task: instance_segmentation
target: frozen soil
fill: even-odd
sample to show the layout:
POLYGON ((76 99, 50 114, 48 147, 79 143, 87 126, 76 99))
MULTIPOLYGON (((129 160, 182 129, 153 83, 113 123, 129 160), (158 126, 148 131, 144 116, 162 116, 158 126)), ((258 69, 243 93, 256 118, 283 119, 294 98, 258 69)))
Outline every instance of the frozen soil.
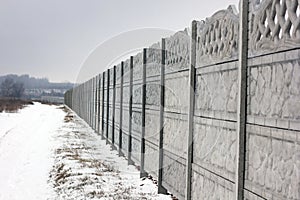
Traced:
POLYGON ((88 127, 86 123, 65 107, 61 107, 66 113, 63 124, 53 137, 56 142, 54 153, 54 164, 50 173, 49 182, 52 184, 56 194, 52 199, 171 199, 170 195, 158 195, 156 186, 151 179, 146 178, 142 179, 139 178, 139 171, 133 166, 128 166, 125 158, 118 156, 116 151, 112 151, 111 147, 101 140, 101 136, 97 135, 92 129, 88 127))

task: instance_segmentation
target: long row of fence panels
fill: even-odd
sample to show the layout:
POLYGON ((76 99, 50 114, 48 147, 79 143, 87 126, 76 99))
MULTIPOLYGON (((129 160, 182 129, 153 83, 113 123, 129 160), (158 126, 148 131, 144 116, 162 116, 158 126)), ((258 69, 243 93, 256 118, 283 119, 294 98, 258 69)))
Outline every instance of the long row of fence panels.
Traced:
POLYGON ((139 165, 141 177, 150 175, 158 179, 158 189, 160 193, 170 192, 180 199, 285 199, 300 200, 300 0, 246 0, 240 2, 240 13, 232 6, 220 11, 203 21, 193 21, 190 29, 186 29, 160 41, 150 47, 68 91, 65 95, 65 104, 73 110, 122 155, 128 159, 128 164, 139 165))

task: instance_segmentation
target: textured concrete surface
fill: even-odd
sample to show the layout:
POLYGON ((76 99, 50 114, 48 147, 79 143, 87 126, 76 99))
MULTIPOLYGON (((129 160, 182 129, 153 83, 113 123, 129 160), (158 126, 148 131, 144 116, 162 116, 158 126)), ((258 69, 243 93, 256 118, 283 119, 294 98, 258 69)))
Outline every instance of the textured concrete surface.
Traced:
MULTIPOLYGON (((300 43, 299 20, 300 2, 296 1, 249 0, 249 38, 248 42, 247 77, 247 93, 246 118, 238 115, 240 98, 237 96, 242 84, 238 81, 239 65, 239 16, 234 6, 219 11, 202 21, 197 21, 195 96, 195 107, 193 119, 193 148, 191 193, 192 199, 235 199, 235 183, 238 172, 236 167, 238 158, 237 149, 245 144, 240 144, 237 136, 238 122, 246 120, 246 158, 238 163, 245 163, 245 186, 238 191, 244 191, 244 199, 284 199, 295 200, 300 199, 300 102, 300 43)), ((180 199, 184 199, 186 187, 186 164, 187 152, 189 93, 190 37, 189 30, 185 29, 165 39, 166 43, 164 130, 163 139, 163 171, 162 182, 164 187, 180 199)), ((147 49, 146 79, 145 148, 145 171, 158 178, 160 110, 160 78, 162 58, 161 43, 157 42, 147 49)), ((132 122, 132 158, 138 165, 140 161, 142 122, 142 95, 143 53, 133 56, 132 119, 129 119, 129 60, 124 61, 123 111, 122 126, 123 131, 122 141, 123 153, 127 154, 129 120, 132 122)), ((91 102, 88 95, 95 95, 89 88, 91 81, 89 81, 71 91, 77 99, 70 103, 70 94, 66 94, 66 102, 88 122, 90 115, 91 102)), ((120 65, 116 66, 116 75, 115 142, 118 143, 120 103, 120 65)), ((104 118, 104 126, 106 126, 106 86, 105 82, 104 93, 104 118)), ((112 92, 110 88, 110 105, 112 102, 112 92)), ((109 122, 111 122, 111 107, 110 112, 109 122)))

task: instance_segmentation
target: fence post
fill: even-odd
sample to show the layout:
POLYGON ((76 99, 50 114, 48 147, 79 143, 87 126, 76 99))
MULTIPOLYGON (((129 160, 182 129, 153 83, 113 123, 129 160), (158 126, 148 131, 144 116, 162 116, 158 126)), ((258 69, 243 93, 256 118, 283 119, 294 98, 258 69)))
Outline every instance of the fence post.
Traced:
POLYGON ((84 108, 84 119, 88 124, 88 104, 87 97, 88 99, 87 86, 87 82, 85 82, 83 88, 83 92, 82 90, 84 101, 84 106, 83 104, 84 108))
POLYGON ((93 128, 96 133, 96 120, 97 122, 96 118, 97 114, 96 110, 97 112, 97 106, 96 108, 97 102, 97 88, 96 90, 97 86, 96 84, 97 78, 97 76, 95 76, 93 82, 94 87, 93 92, 94 96, 93 94, 93 113, 94 111, 93 118, 93 128))
POLYGON ((87 97, 88 99, 87 88, 87 84, 86 82, 84 83, 83 92, 82 90, 84 101, 84 106, 83 104, 84 108, 84 118, 87 123, 88 123, 88 104, 87 97))
POLYGON ((79 87, 78 85, 77 94, 78 95, 80 99, 79 103, 78 101, 76 102, 77 106, 78 109, 80 114, 78 115, 82 118, 83 118, 82 113, 83 113, 83 109, 82 105, 84 101, 84 99, 82 97, 82 86, 84 85, 80 85, 79 87))
POLYGON ((87 81, 86 86, 86 91, 85 89, 86 95, 87 109, 87 117, 86 115, 88 125, 90 126, 89 118, 90 116, 90 110, 89 95, 89 81, 87 81))
POLYGON ((91 126, 93 130, 95 130, 94 126, 95 110, 95 92, 94 94, 95 90, 95 78, 94 76, 91 80, 92 87, 90 88, 92 88, 91 93, 91 110, 92 108, 91 122, 92 126, 91 126))
POLYGON ((159 160, 158 179, 158 193, 162 194, 166 194, 167 192, 167 190, 162 186, 163 176, 163 143, 164 123, 164 116, 165 96, 165 61, 166 55, 165 44, 165 40, 166 39, 162 38, 161 51, 161 57, 160 76, 160 119, 159 145, 159 160))
POLYGON ((122 61, 121 63, 121 67, 120 72, 121 70, 120 81, 120 112, 119 129, 119 156, 123 156, 122 149, 122 126, 123 110, 123 83, 124 67, 124 62, 122 61))
POLYGON ((85 105, 83 106, 85 106, 85 110, 84 112, 85 116, 84 117, 85 121, 89 124, 88 122, 89 110, 88 95, 87 88, 88 90, 87 83, 88 82, 85 82, 83 92, 85 101, 85 105))
MULTIPOLYGON (((82 119, 82 107, 81 106, 83 102, 83 99, 81 93, 81 89, 82 85, 78 86, 78 87, 76 92, 79 97, 79 100, 81 101, 76 101, 76 105, 79 112, 79 115, 82 119)), ((74 100, 75 102, 75 99, 74 100)))
POLYGON ((84 115, 83 116, 85 121, 87 122, 88 111, 88 107, 87 94, 87 89, 86 91, 87 85, 86 87, 87 83, 84 83, 83 89, 82 93, 84 101, 84 106, 83 104, 84 108, 83 113, 84 115))
POLYGON ((104 99, 105 95, 104 91, 105 83, 105 72, 103 72, 102 75, 102 112, 101 116, 102 114, 101 123, 101 138, 103 141, 104 137, 104 104, 105 106, 104 99))
POLYGON ((91 80, 90 78, 88 87, 89 89, 88 88, 89 94, 88 93, 89 102, 89 124, 92 129, 92 110, 93 112, 92 105, 92 89, 93 85, 92 84, 92 78, 91 80))
POLYGON ((87 90, 88 94, 87 93, 88 99, 88 105, 89 107, 88 108, 89 110, 88 123, 91 128, 91 117, 92 113, 91 110, 92 112, 91 105, 91 78, 88 82, 87 86, 87 90))
POLYGON ((88 89, 87 84, 87 82, 85 82, 83 92, 84 97, 83 97, 85 100, 85 105, 84 103, 85 108, 84 112, 85 116, 84 117, 86 118, 84 118, 87 123, 88 123, 88 117, 89 113, 88 104, 88 96, 87 87, 88 89))
POLYGON ((78 90, 81 100, 82 101, 78 102, 79 110, 80 108, 80 117, 84 119, 85 119, 85 104, 86 106, 85 102, 86 104, 85 99, 83 93, 84 92, 83 88, 85 87, 84 82, 79 88, 79 90, 78 90))
POLYGON ((108 140, 109 124, 109 94, 110 78, 110 69, 108 69, 107 72, 107 97, 106 101, 107 99, 106 105, 107 103, 106 112, 107 110, 106 115, 106 144, 110 143, 109 142, 108 140))
POLYGON ((91 106, 92 112, 91 119, 92 129, 95 130, 94 126, 95 110, 95 92, 94 94, 95 90, 95 77, 93 77, 91 82, 92 86, 91 102, 91 106))
POLYGON ((245 159, 246 127, 247 105, 247 75, 248 43, 248 24, 249 0, 240 1, 240 12, 239 45, 239 53, 238 80, 239 88, 238 92, 237 115, 237 152, 236 167, 235 200, 242 200, 244 197, 244 189, 245 167, 245 159))
POLYGON ((85 121, 88 123, 89 110, 88 107, 89 106, 88 101, 88 93, 87 88, 88 90, 87 83, 88 82, 85 82, 84 87, 83 93, 84 95, 85 103, 84 107, 85 105, 85 114, 84 118, 85 116, 85 121))
POLYGON ((87 107, 88 111, 87 120, 90 127, 90 110, 91 112, 90 107, 90 90, 89 92, 90 88, 90 81, 88 81, 86 85, 87 98, 87 102, 88 108, 87 107))
POLYGON ((79 107, 81 111, 81 113, 80 117, 84 119, 85 121, 86 119, 85 117, 86 113, 85 115, 86 111, 86 101, 85 97, 86 95, 84 94, 85 90, 84 91, 85 85, 85 83, 83 83, 80 88, 80 94, 82 101, 78 104, 80 105, 79 107))
POLYGON ((94 78, 90 79, 89 84, 89 100, 90 104, 89 102, 90 108, 90 117, 89 121, 90 123, 90 127, 93 128, 92 120, 93 112, 93 79, 94 78))
POLYGON ((81 94, 81 89, 82 85, 79 85, 76 89, 76 98, 78 95, 79 101, 74 100, 76 99, 73 100, 76 101, 76 106, 78 110, 79 114, 79 115, 82 119, 82 107, 81 107, 83 100, 81 94))
POLYGON ((95 76, 94 79, 94 121, 93 119, 94 125, 94 129, 96 133, 97 131, 97 115, 98 117, 97 112, 97 104, 98 106, 97 101, 97 97, 98 93, 97 88, 97 82, 98 76, 95 76))
POLYGON ((88 109, 87 94, 86 87, 87 89, 86 85, 86 81, 83 85, 82 90, 82 97, 84 101, 83 102, 83 118, 87 123, 88 109))
POLYGON ((129 68, 130 75, 129 92, 129 124, 128 133, 129 131, 128 138, 128 165, 132 165, 135 163, 132 160, 132 127, 132 101, 133 79, 133 56, 131 56, 130 59, 130 70, 129 68))
POLYGON ((90 99, 90 126, 93 130, 93 119, 92 121, 93 117, 93 78, 91 78, 90 81, 90 87, 89 85, 90 91, 89 97, 90 99))
POLYGON ((192 24, 192 30, 190 51, 190 55, 189 84, 189 101, 188 128, 188 132, 187 153, 186 174, 186 190, 185 199, 187 200, 191 200, 191 189, 192 173, 193 151, 193 139, 194 131, 193 127, 194 123, 195 95, 195 77, 196 55, 196 51, 197 29, 197 21, 193 21, 192 24))
POLYGON ((114 138, 115 132, 115 108, 116 92, 116 66, 114 66, 113 69, 113 92, 112 113, 112 149, 116 150, 114 138))
POLYGON ((147 175, 147 173, 145 171, 145 132, 145 115, 146 97, 146 72, 147 54, 147 50, 145 47, 143 50, 143 57, 142 76, 142 125, 141 144, 141 156, 140 173, 140 177, 146 177, 147 175))
POLYGON ((100 120, 101 116, 100 112, 100 108, 101 104, 100 106, 101 100, 100 102, 101 90, 101 74, 99 74, 98 77, 98 82, 97 80, 98 88, 98 103, 97 101, 98 105, 98 109, 97 114, 98 116, 97 121, 98 119, 97 126, 98 126, 97 129, 98 135, 100 132, 100 120))
POLYGON ((85 104, 85 99, 83 97, 83 90, 84 84, 83 84, 78 88, 78 92, 80 96, 81 101, 77 103, 79 104, 78 105, 80 112, 80 117, 84 119, 85 115, 84 117, 85 113, 85 106, 84 108, 85 104))
POLYGON ((89 110, 89 114, 88 118, 89 126, 92 127, 91 119, 92 117, 92 81, 90 80, 92 80, 91 78, 88 82, 88 100, 89 110))

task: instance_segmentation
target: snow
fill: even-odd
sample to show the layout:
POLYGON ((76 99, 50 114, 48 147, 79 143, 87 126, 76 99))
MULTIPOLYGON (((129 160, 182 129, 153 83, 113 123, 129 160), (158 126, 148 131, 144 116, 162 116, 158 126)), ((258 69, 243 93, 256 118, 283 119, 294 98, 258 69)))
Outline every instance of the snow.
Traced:
POLYGON ((106 145, 104 140, 98 135, 82 120, 72 112, 57 106, 52 106, 35 103, 15 113, 0 113, 0 199, 12 200, 59 199, 171 199, 171 195, 161 195, 157 194, 157 187, 152 180, 147 178, 143 180, 139 178, 139 172, 135 166, 127 166, 127 160, 123 157, 119 157, 116 151, 112 151, 109 145, 106 145))
POLYGON ((59 126, 61 126, 64 113, 52 106, 47 106, 37 103, 32 106, 27 107, 16 113, 0 113, 0 161, 1 165, 0 172, 0 199, 44 199, 45 196, 49 196, 52 190, 47 183, 48 175, 52 165, 53 159, 51 159, 51 146, 50 137, 59 126))

